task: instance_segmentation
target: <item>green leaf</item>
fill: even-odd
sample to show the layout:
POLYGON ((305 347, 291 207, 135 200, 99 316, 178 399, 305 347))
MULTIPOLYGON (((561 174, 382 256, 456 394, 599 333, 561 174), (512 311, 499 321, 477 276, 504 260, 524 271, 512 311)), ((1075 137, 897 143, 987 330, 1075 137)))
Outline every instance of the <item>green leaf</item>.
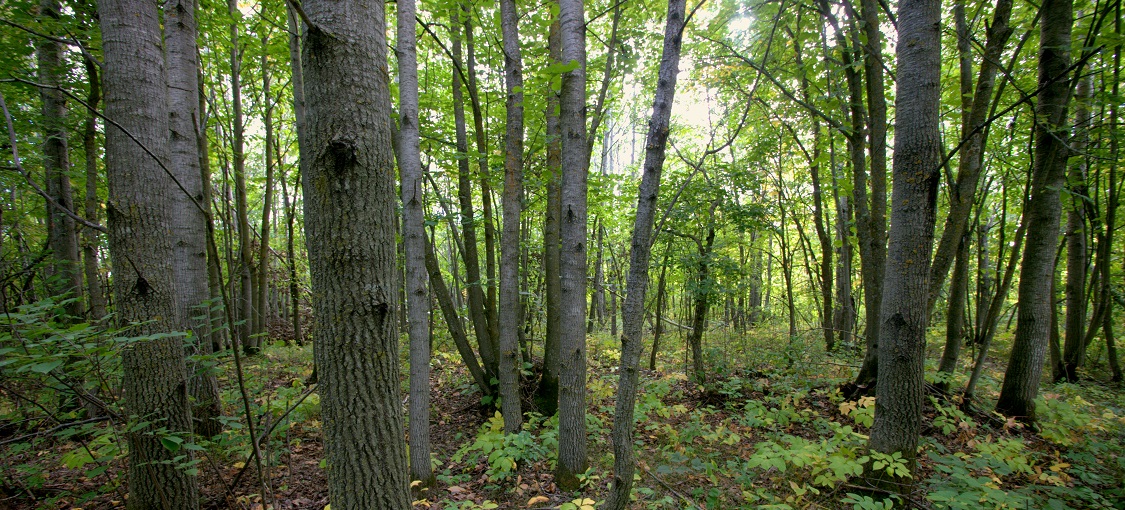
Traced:
POLYGON ((162 444, 165 448, 171 452, 176 452, 180 450, 183 439, 173 436, 168 436, 164 437, 161 437, 160 440, 162 444))
POLYGON ((56 360, 52 361, 49 361, 36 364, 29 367, 31 371, 42 374, 46 374, 59 366, 63 364, 63 360, 56 360))

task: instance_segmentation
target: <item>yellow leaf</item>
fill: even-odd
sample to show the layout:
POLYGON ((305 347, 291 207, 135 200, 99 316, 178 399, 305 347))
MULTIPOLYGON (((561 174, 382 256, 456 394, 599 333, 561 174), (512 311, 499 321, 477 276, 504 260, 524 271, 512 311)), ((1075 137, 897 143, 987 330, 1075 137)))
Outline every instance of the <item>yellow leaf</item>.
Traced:
POLYGON ((527 501, 526 507, 531 507, 538 504, 548 502, 550 498, 543 496, 536 496, 527 501))
POLYGON ((330 505, 326 505, 323 510, 331 510, 331 505, 329 504, 330 505))
POLYGON ((413 488, 417 487, 423 484, 421 480, 416 480, 411 482, 410 487, 413 488))
POLYGON ((233 465, 234 468, 238 469, 242 469, 246 466, 245 462, 244 462, 238 461, 240 462, 235 462, 233 465))

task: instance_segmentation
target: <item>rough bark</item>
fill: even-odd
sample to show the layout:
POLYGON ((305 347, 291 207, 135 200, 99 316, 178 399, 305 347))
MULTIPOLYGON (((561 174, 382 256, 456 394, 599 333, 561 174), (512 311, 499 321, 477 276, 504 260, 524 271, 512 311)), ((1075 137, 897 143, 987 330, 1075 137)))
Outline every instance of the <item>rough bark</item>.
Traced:
MULTIPOLYGON (((68 133, 65 125, 68 112, 65 95, 60 89, 48 88, 60 86, 68 70, 65 60, 65 45, 57 39, 39 38, 37 42, 37 57, 39 81, 48 86, 39 88, 43 118, 43 164, 46 182, 45 188, 52 201, 70 211, 75 211, 72 187, 70 181, 70 160, 68 152, 68 133)), ((51 295, 70 299, 62 309, 68 317, 76 319, 84 315, 82 271, 75 220, 49 202, 46 206, 48 245, 54 261, 48 281, 51 295)), ((40 0, 39 5, 40 16, 56 20, 59 18, 61 6, 57 0, 40 0)))
POLYGON ((578 63, 577 67, 563 74, 560 101, 560 119, 562 143, 561 210, 560 240, 561 244, 560 269, 561 305, 559 412, 559 452, 555 479, 562 490, 576 490, 580 484, 578 477, 587 470, 586 405, 586 343, 584 325, 586 306, 587 198, 587 181, 586 168, 589 148, 586 143, 586 56, 584 10, 582 0, 560 0, 560 29, 562 61, 578 63))
MULTIPOLYGON (((119 125, 106 128, 106 166, 109 195, 107 213, 111 257, 115 271, 113 282, 117 317, 122 326, 134 324, 130 334, 142 335, 168 333, 176 328, 176 291, 172 270, 173 250, 166 231, 171 221, 167 204, 172 194, 171 182, 163 169, 168 155, 169 125, 158 3, 133 0, 102 0, 98 5, 102 33, 106 114, 119 125)), ((127 435, 130 448, 128 509, 194 509, 198 507, 197 479, 178 467, 172 458, 186 454, 189 461, 192 452, 173 452, 165 447, 154 430, 160 427, 174 434, 190 433, 192 424, 182 338, 173 335, 130 343, 122 353, 125 404, 136 420, 152 423, 127 435)))
POLYGON ((431 464, 430 427, 430 297, 428 285, 429 274, 425 268, 426 249, 423 172, 420 156, 419 123, 419 94, 415 20, 416 4, 415 0, 399 0, 396 17, 399 96, 398 164, 401 181, 402 221, 406 300, 410 363, 409 402, 410 478, 428 486, 435 482, 431 464))
POLYGON ((305 2, 304 9, 312 25, 306 28, 303 61, 305 76, 307 150, 301 154, 306 232, 315 316, 322 318, 315 331, 315 362, 323 408, 329 501, 335 508, 409 509, 410 503, 402 414, 399 394, 398 341, 395 314, 397 284, 395 256, 395 192, 383 3, 314 0, 305 2))
MULTIPOLYGON (((164 6, 170 140, 169 145, 169 167, 178 184, 174 186, 169 202, 173 251, 173 276, 176 282, 178 311, 177 329, 192 332, 192 344, 188 354, 210 354, 212 350, 210 335, 210 290, 208 286, 207 246, 207 218, 203 209, 203 186, 196 124, 199 118, 199 63, 197 59, 195 5, 193 1, 168 0, 164 6)), ((222 427, 216 418, 221 415, 221 401, 217 379, 210 367, 192 364, 189 368, 194 431, 201 436, 209 438, 220 432, 222 427)))
POLYGON ((1051 306, 1051 286, 1061 209, 1060 190, 1065 182, 1067 154, 1067 105, 1069 101, 1068 71, 1070 60, 1070 44, 1073 19, 1073 0, 1048 0, 1043 4, 1040 25, 1039 82, 1041 89, 1036 107, 1035 148, 1030 200, 1026 207, 1028 225, 1018 292, 1017 329, 996 410, 1005 415, 1031 422, 1035 420, 1034 400, 1038 391, 1049 333, 1051 306))
POLYGON ((939 129, 940 81, 940 2, 936 0, 904 0, 899 6, 898 26, 895 142, 893 164, 892 218, 880 320, 879 362, 875 416, 870 439, 871 449, 888 454, 900 451, 910 470, 914 468, 922 416, 924 379, 923 372, 930 256, 933 248, 937 193, 942 153, 939 129))
POLYGON ((520 398, 520 368, 519 335, 521 312, 519 279, 521 216, 523 188, 523 147, 524 127, 522 59, 519 42, 518 17, 515 0, 501 0, 501 24, 503 39, 506 99, 506 119, 504 188, 502 198, 503 213, 500 270, 499 337, 499 375, 505 433, 519 433, 523 422, 520 398))
MULTIPOLYGON (((627 507, 635 470, 635 461, 633 453, 634 408, 636 398, 639 360, 643 344, 642 340, 645 298, 649 281, 649 267, 653 242, 653 229, 670 124, 671 111, 674 100, 685 19, 686 0, 669 0, 662 54, 652 112, 645 143, 646 151, 634 222, 626 295, 623 310, 622 357, 612 435, 614 450, 614 470, 612 490, 605 508, 612 510, 621 510, 627 507)), ((665 273, 663 267, 660 276, 658 301, 662 299, 665 273)), ((654 364, 657 347, 655 339, 650 364, 654 364)), ((658 302, 657 321, 660 314, 658 302)))

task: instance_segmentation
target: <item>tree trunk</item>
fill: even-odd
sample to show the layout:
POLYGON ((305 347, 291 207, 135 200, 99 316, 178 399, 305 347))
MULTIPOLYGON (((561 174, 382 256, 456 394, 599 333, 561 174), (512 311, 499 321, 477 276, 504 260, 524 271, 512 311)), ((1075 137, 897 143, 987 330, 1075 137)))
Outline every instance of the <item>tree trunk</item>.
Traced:
MULTIPOLYGON (((121 326, 136 324, 129 332, 137 335, 166 334, 176 329, 176 291, 172 270, 173 253, 171 239, 165 234, 172 220, 167 205, 172 197, 172 186, 164 167, 168 152, 169 124, 158 5, 154 2, 126 0, 102 0, 98 5, 104 55, 103 77, 106 88, 106 115, 120 126, 106 128, 106 166, 109 189, 107 212, 111 255, 113 263, 117 318, 121 326)), ((168 336, 131 343, 122 351, 125 403, 130 413, 151 424, 127 435, 130 450, 128 509, 198 509, 198 490, 196 478, 176 464, 191 460, 191 451, 175 452, 163 446, 157 426, 171 433, 190 433, 192 424, 182 337, 168 336)))
POLYGON ((1087 248, 1087 203, 1088 196, 1086 151, 1089 139, 1088 133, 1093 117, 1090 107, 1093 91, 1093 75, 1087 75, 1078 81, 1075 120, 1076 131, 1072 150, 1080 156, 1074 164, 1070 165, 1068 181, 1069 197, 1067 212, 1066 241, 1067 258, 1065 342, 1063 352, 1063 376, 1071 383, 1078 381, 1077 369, 1083 366, 1086 355, 1087 287, 1087 278, 1089 255, 1087 248))
MULTIPOLYGON (((89 93, 86 102, 89 109, 84 123, 83 142, 86 175, 84 209, 86 220, 97 223, 99 219, 99 201, 97 192, 98 170, 97 121, 97 112, 101 98, 101 87, 97 65, 89 58, 85 58, 84 62, 89 88, 89 93)), ((100 320, 106 316, 106 296, 102 285, 98 251, 99 241, 97 232, 91 229, 85 229, 82 246, 85 276, 88 293, 90 317, 94 320, 100 320)))
POLYGON ((894 176, 892 219, 880 321, 879 362, 875 416, 870 439, 870 448, 888 454, 900 452, 913 473, 922 416, 924 378, 923 370, 929 277, 929 255, 932 251, 936 213, 936 202, 942 154, 939 126, 940 114, 940 2, 936 0, 904 0, 899 6, 899 43, 897 47, 896 132, 893 165, 894 176))
MULTIPOLYGON (((686 0, 669 0, 659 75, 645 145, 646 149, 632 238, 628 281, 623 312, 622 356, 612 435, 614 450, 614 470, 612 491, 605 507, 611 510, 622 510, 628 505, 635 467, 632 436, 635 425, 634 411, 637 388, 639 360, 643 344, 642 340, 645 298, 649 279, 649 266, 653 241, 653 229, 670 124, 671 112, 674 100, 685 19, 686 0)), ((649 369, 654 367, 657 352, 668 251, 667 247, 658 285, 655 335, 649 369)))
POLYGON ((938 371, 946 376, 935 385, 944 393, 948 393, 949 381, 956 369, 961 346, 964 342, 964 335, 966 300, 968 289, 968 269, 969 247, 968 236, 964 236, 956 258, 948 301, 946 329, 946 340, 938 371))
POLYGON ((472 204, 472 189, 462 88, 461 39, 460 35, 462 27, 455 14, 451 28, 454 65, 455 69, 452 88, 456 129, 456 142, 458 154, 465 156, 457 158, 458 172, 458 195, 460 210, 463 244, 462 257, 465 263, 466 279, 470 314, 479 348, 482 363, 490 381, 498 376, 498 357, 497 350, 491 340, 485 306, 485 296, 480 274, 475 217, 472 204))
POLYGON ((242 56, 242 49, 239 42, 239 27, 241 15, 236 0, 228 0, 228 12, 231 17, 230 33, 231 41, 230 60, 231 74, 230 78, 233 110, 232 154, 234 179, 235 183, 236 221, 238 233, 238 245, 239 291, 232 305, 239 312, 235 317, 243 322, 238 326, 237 337, 246 354, 255 354, 260 348, 257 338, 253 336, 253 310, 252 255, 250 240, 250 229, 248 220, 244 146, 244 121, 242 109, 240 72, 242 56))
MULTIPOLYGON (((560 264, 561 166, 561 150, 562 146, 558 94, 548 85, 547 92, 547 105, 545 114, 546 134, 546 207, 544 223, 543 245, 545 328, 543 370, 536 401, 537 406, 543 414, 549 416, 555 414, 558 404, 561 317, 560 302, 561 297, 559 274, 560 264)), ((551 26, 548 38, 550 62, 554 64, 561 62, 561 44, 557 19, 551 26)))
POLYGON ((985 52, 982 57, 975 88, 970 99, 971 103, 967 121, 963 121, 961 147, 956 184, 950 188, 950 210, 937 248, 933 256, 930 279, 929 310, 933 308, 967 226, 983 167, 983 155, 987 140, 987 122, 993 102, 993 91, 997 72, 1001 67, 1001 56, 1012 31, 1009 23, 1012 7, 1011 0, 997 0, 992 23, 988 26, 985 52))
POLYGON ((499 321, 500 377, 500 392, 505 434, 519 433, 523 422, 520 398, 520 369, 519 336, 521 309, 519 281, 521 204, 523 192, 523 146, 524 128, 522 58, 519 45, 518 16, 515 0, 500 0, 506 92, 505 180, 502 200, 503 216, 501 244, 499 321))
POLYGON ((423 487, 432 485, 435 480, 431 463, 430 427, 430 361, 431 355, 429 321, 431 300, 427 283, 429 275, 425 267, 426 249, 423 172, 420 156, 419 125, 419 93, 415 12, 416 6, 415 0, 399 0, 396 20, 399 93, 398 165, 401 181, 402 227, 405 273, 405 284, 410 363, 409 396, 410 479, 422 482, 423 487))
MULTIPOLYGON (((46 177, 46 191, 52 203, 46 204, 48 237, 47 244, 54 260, 50 288, 51 295, 69 300, 62 309, 70 320, 77 320, 84 315, 82 273, 75 220, 60 210, 59 205, 69 211, 74 211, 74 198, 69 176, 70 166, 66 120, 68 113, 65 94, 60 89, 48 88, 61 86, 68 71, 64 58, 66 50, 63 43, 55 39, 39 38, 37 43, 38 81, 48 86, 39 88, 44 123, 43 144, 43 164, 46 177)), ((40 0, 39 5, 40 15, 46 18, 59 19, 61 6, 57 0, 40 0)))
POLYGON ((426 267, 434 297, 438 304, 447 323, 447 327, 457 349, 474 381, 481 388, 482 395, 493 396, 492 388, 488 383, 485 373, 479 364, 462 325, 458 312, 459 307, 453 300, 449 289, 442 278, 441 271, 432 244, 427 243, 425 257, 426 267))
MULTIPOLYGON (((659 350, 659 342, 664 330, 663 322, 664 318, 663 316, 667 301, 666 284, 666 273, 670 252, 670 243, 665 248, 657 289, 655 317, 653 327, 653 344, 649 362, 649 370, 655 371, 657 354, 659 350)), ((623 305, 623 330, 624 328, 625 318, 624 316, 628 308, 623 305)), ((626 294, 626 302, 628 302, 628 294, 626 294)), ((632 271, 631 264, 630 265, 630 272, 632 271)))
POLYGON ((583 325, 586 309, 587 197, 587 176, 588 148, 586 142, 586 59, 584 6, 580 0, 560 0, 560 33, 563 62, 576 62, 578 67, 563 74, 560 101, 560 120, 562 147, 561 210, 560 239, 561 243, 560 270, 561 303, 559 415, 559 449, 556 477, 557 484, 564 490, 576 490, 580 483, 578 477, 587 470, 586 405, 586 341, 583 325))
MULTIPOLYGON (((288 41, 289 46, 294 115, 298 141, 298 154, 303 145, 302 140, 306 138, 304 84, 301 57, 301 36, 296 13, 291 3, 287 5, 288 41)), ((300 292, 297 279, 296 256, 294 245, 294 227, 296 212, 296 197, 300 183, 300 168, 298 164, 294 195, 292 204, 287 196, 286 179, 282 178, 283 193, 285 197, 287 236, 287 257, 289 264, 289 295, 291 310, 291 319, 296 343, 301 346, 304 338, 301 328, 300 310, 299 305, 300 292)))
MULTIPOLYGON (((173 270, 177 291, 178 320, 177 329, 191 332, 193 342, 188 354, 211 354, 210 320, 207 254, 207 219, 203 205, 204 194, 196 123, 199 118, 199 63, 197 59, 195 5, 193 1, 168 0, 164 6, 170 140, 169 167, 177 182, 169 201, 172 222, 173 270)), ((209 438, 221 432, 222 426, 217 420, 222 411, 217 379, 210 367, 189 365, 191 395, 193 399, 194 431, 202 437, 209 438)))
POLYGON ((307 150, 301 155, 307 239, 315 315, 322 319, 315 331, 315 361, 323 407, 329 502, 340 509, 365 508, 408 509, 410 504, 402 414, 399 394, 398 339, 396 328, 395 196, 388 75, 386 65, 385 14, 383 5, 356 1, 332 2, 318 0, 304 2, 311 25, 306 30, 303 63, 307 109, 307 150))
MULTIPOLYGON (((268 291, 270 279, 270 250, 271 220, 274 198, 274 177, 275 169, 274 152, 275 146, 273 116, 274 104, 271 97, 270 74, 266 53, 262 52, 261 59, 262 84, 263 88, 262 97, 264 105, 263 120, 265 135, 265 143, 264 156, 266 175, 260 231, 258 262, 255 281, 256 289, 254 317, 254 334, 260 335, 255 343, 259 345, 263 337, 268 342, 268 327, 271 307, 268 297, 268 291)), ((268 33, 263 35, 262 45, 266 48, 268 33)))
POLYGON ((1070 39, 1073 20, 1073 0, 1048 0, 1041 6, 1039 81, 1041 90, 1036 108, 1035 149, 1030 201, 1027 205, 1028 225, 1018 293, 1017 329, 997 406, 997 412, 1031 422, 1035 420, 1034 400, 1037 394, 1049 335, 1051 298, 1050 292, 1061 209, 1059 191, 1064 184, 1067 158, 1067 104, 1069 100, 1068 70, 1070 61, 1070 39))

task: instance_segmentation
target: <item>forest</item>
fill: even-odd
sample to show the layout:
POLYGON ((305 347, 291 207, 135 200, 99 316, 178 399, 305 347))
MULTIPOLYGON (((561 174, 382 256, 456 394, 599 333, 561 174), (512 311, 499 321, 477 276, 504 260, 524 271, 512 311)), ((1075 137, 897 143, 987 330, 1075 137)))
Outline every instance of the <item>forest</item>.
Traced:
POLYGON ((1115 336, 1125 322, 1125 255, 1119 233, 1122 18, 1120 0, 543 0, 159 0, 6 0, 0 11, 0 509, 341 509, 1125 508, 1125 392, 1115 336))

